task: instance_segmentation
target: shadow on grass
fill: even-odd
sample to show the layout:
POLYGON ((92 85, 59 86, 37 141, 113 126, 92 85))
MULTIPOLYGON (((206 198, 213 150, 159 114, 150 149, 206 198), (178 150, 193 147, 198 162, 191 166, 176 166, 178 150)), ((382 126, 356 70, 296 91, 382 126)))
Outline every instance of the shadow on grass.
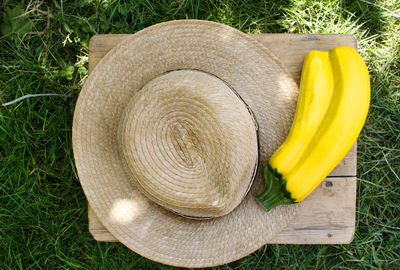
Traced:
POLYGON ((364 28, 368 29, 370 36, 382 34, 385 30, 384 25, 385 17, 384 15, 385 11, 383 7, 380 7, 376 4, 371 2, 356 0, 358 1, 342 1, 343 8, 347 11, 355 15, 360 24, 362 24, 364 28))

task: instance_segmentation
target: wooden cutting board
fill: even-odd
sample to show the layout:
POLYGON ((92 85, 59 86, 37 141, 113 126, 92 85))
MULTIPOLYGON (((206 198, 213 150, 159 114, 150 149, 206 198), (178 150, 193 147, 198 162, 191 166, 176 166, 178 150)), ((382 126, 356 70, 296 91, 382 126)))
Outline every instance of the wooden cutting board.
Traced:
MULTIPOLYGON (((295 244, 344 244, 349 243, 353 240, 355 228, 356 192, 356 176, 357 148, 356 143, 341 162, 321 184, 302 203, 296 215, 292 220, 288 227, 268 243, 295 244)), ((299 85, 302 65, 305 55, 311 50, 329 50, 335 47, 344 45, 356 48, 357 43, 354 37, 349 35, 320 35, 298 34, 253 34, 252 36, 272 51, 286 67, 299 85)), ((123 34, 96 35, 91 38, 89 46, 89 73, 105 54, 121 41, 130 36, 123 34)), ((103 225, 88 205, 89 231, 97 241, 118 241, 103 225)))

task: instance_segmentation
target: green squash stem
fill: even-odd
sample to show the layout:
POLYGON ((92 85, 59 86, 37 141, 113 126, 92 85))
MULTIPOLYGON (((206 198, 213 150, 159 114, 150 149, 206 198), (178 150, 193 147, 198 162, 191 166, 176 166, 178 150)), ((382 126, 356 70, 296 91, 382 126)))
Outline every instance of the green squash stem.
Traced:
POLYGON ((286 204, 291 204, 295 203, 295 199, 292 198, 290 193, 286 189, 286 181, 282 177, 282 176, 277 170, 272 168, 269 163, 264 169, 265 186, 262 192, 256 196, 257 200, 263 207, 267 211, 269 211, 275 207, 279 205, 286 204))

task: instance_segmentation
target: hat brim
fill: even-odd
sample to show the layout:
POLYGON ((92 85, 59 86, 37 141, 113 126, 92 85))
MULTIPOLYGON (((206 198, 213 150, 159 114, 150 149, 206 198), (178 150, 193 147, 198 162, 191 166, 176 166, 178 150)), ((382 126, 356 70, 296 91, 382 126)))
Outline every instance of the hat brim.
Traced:
POLYGON ((231 27, 213 22, 193 20, 164 22, 147 28, 120 43, 105 56, 91 73, 82 89, 76 105, 73 123, 73 149, 77 170, 83 189, 94 212, 104 225, 118 240, 137 253, 152 260, 171 265, 187 267, 204 267, 224 264, 241 258, 258 249, 287 226, 296 211, 297 205, 281 206, 266 213, 252 196, 259 191, 263 183, 262 167, 286 137, 295 111, 298 92, 298 88, 292 77, 272 54, 261 44, 247 35, 231 27), (260 169, 256 180, 250 193, 240 205, 230 213, 222 217, 206 220, 193 220, 181 217, 155 204, 145 197, 132 183, 129 173, 124 167, 118 148, 117 135, 118 125, 124 109, 135 92, 152 79, 166 72, 181 69, 201 70, 216 76, 231 86, 251 109, 258 123, 260 160, 260 169))

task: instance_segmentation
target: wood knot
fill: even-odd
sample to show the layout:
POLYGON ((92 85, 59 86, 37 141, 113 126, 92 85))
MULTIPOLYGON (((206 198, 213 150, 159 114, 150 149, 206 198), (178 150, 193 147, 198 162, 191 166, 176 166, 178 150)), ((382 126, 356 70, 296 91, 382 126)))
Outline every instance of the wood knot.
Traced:
POLYGON ((326 181, 325 184, 326 187, 332 187, 333 186, 333 182, 331 181, 326 181))

